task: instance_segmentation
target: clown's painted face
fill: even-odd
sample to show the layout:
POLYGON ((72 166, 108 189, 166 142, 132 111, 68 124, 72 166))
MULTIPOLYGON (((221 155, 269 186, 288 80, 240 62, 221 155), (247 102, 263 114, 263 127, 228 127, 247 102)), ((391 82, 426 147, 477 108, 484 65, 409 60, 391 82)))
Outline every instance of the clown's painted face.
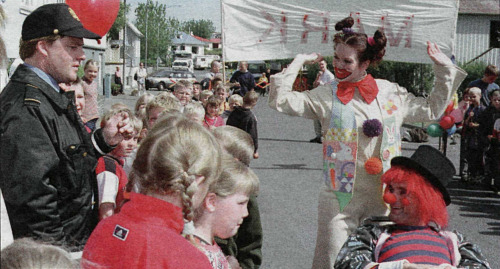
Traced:
POLYGON ((390 220, 400 225, 422 226, 426 223, 419 219, 418 209, 418 201, 413 193, 407 191, 407 183, 403 182, 393 182, 388 184, 385 190, 384 195, 384 201, 389 204, 391 209, 389 216, 390 220))
POLYGON ((369 61, 359 62, 359 60, 355 49, 345 44, 338 44, 335 48, 333 63, 335 75, 338 79, 344 80, 348 82, 354 82, 358 81, 364 77, 365 72, 369 65, 369 61))

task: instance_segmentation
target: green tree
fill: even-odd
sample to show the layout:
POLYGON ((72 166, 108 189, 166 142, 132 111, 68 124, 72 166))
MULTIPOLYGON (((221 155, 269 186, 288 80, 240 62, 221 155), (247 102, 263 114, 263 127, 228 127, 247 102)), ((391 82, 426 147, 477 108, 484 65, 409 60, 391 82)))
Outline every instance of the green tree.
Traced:
POLYGON ((213 32, 214 33, 216 28, 211 20, 207 20, 201 19, 203 20, 192 20, 185 22, 182 23, 182 31, 186 32, 187 33, 193 32, 193 35, 195 35, 209 40, 213 32))
POLYGON ((120 8, 117 17, 115 21, 110 29, 107 34, 107 39, 118 40, 120 31, 122 30, 125 24, 125 16, 130 10, 130 5, 128 4, 126 5, 122 2, 120 2, 120 8))
POLYGON ((145 3, 139 3, 138 7, 135 10, 137 20, 136 22, 136 26, 140 32, 144 34, 144 38, 141 43, 141 58, 145 59, 147 58, 146 62, 150 65, 156 63, 156 59, 159 58, 165 61, 167 57, 168 49, 171 45, 171 41, 174 36, 180 27, 180 24, 178 20, 171 18, 167 18, 166 5, 164 4, 160 4, 156 1, 154 2, 149 0, 145 3), (146 53, 146 45, 147 47, 147 56, 146 53))

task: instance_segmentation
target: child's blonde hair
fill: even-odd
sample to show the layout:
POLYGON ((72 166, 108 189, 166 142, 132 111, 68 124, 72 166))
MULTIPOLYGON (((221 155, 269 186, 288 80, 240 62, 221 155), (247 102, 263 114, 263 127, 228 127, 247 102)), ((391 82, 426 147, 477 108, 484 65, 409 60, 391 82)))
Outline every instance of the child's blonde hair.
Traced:
POLYGON ((480 88, 476 87, 472 87, 468 89, 468 93, 471 94, 477 94, 481 95, 482 92, 480 88))
POLYGON ((178 193, 182 199, 183 214, 186 221, 191 221, 193 217, 192 198, 197 189, 198 185, 194 183, 197 176, 203 176, 206 184, 210 185, 219 177, 221 169, 221 148, 211 133, 201 125, 193 122, 183 116, 173 127, 164 125, 169 123, 165 121, 158 122, 152 129, 152 133, 146 137, 140 146, 130 174, 132 181, 136 183, 140 193, 147 194, 172 195, 178 193))
POLYGON ((1 268, 8 269, 43 268, 80 268, 77 262, 72 259, 70 253, 64 249, 60 247, 36 241, 30 238, 22 238, 16 240, 1 251, 1 268))
POLYGON ((105 112, 101 118, 100 127, 103 128, 107 125, 110 118, 119 113, 124 112, 128 114, 129 118, 132 117, 134 117, 133 114, 124 104, 120 103, 117 103, 113 105, 112 106, 110 109, 105 112))
POLYGON ((240 161, 244 164, 248 166, 250 162, 253 157, 255 147, 252 138, 250 134, 238 128, 233 126, 225 125, 214 129, 213 133, 222 148, 235 158, 240 161))
POLYGON ((187 89, 191 91, 192 93, 192 90, 193 84, 190 82, 186 80, 179 80, 174 86, 174 92, 176 92, 182 89, 187 89))
POLYGON ((147 106, 148 103, 152 101, 155 97, 153 94, 149 93, 144 93, 144 94, 140 96, 136 102, 134 109, 134 112, 136 116, 142 119, 144 119, 146 116, 146 111, 145 107, 141 110, 140 108, 142 105, 147 106))
POLYGON ((88 60, 87 60, 84 66, 84 70, 86 70, 90 65, 94 66, 98 69, 99 69, 99 65, 98 64, 95 60, 91 59, 90 59, 88 60))
POLYGON ((219 107, 221 105, 222 101, 218 96, 213 95, 209 97, 206 104, 206 107, 211 106, 219 107))
POLYGON ((259 189, 259 180, 257 176, 250 168, 239 161, 234 159, 230 154, 224 154, 222 160, 222 172, 218 179, 212 184, 210 186, 208 191, 215 194, 220 197, 226 197, 238 193, 243 193, 249 196, 252 195, 256 195, 259 189))
POLYGON ((179 112, 181 108, 181 106, 180 102, 173 94, 169 93, 162 93, 158 95, 146 105, 146 116, 149 120, 150 113, 152 109, 159 108, 163 108, 167 113, 172 112, 179 112))
POLYGON ((243 98, 243 105, 253 105, 257 103, 259 96, 259 94, 255 91, 251 90, 253 91, 248 91, 243 98))
POLYGON ((227 95, 228 91, 228 90, 224 85, 220 84, 218 85, 217 85, 214 91, 215 95, 216 94, 220 91, 224 91, 227 95))
POLYGON ((209 90, 203 90, 200 94, 200 99, 201 99, 212 96, 213 94, 213 92, 209 90))
POLYGON ((205 114, 205 110, 201 103, 195 102, 191 102, 186 105, 183 112, 185 116, 189 118, 196 117, 202 119, 204 118, 205 114))
POLYGON ((238 94, 234 94, 230 96, 228 100, 229 104, 233 103, 237 103, 236 102, 240 104, 241 106, 243 103, 243 97, 242 97, 238 94))
POLYGON ((111 109, 127 109, 129 110, 128 106, 121 102, 117 102, 117 103, 112 104, 111 109))

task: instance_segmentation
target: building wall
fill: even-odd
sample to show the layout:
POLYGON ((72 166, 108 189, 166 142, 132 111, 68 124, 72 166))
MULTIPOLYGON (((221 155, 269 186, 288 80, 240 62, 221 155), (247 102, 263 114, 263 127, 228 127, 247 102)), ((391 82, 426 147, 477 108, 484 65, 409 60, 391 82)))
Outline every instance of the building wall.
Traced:
MULTIPOLYGON (((490 21, 493 20, 500 20, 499 16, 477 15, 473 15, 459 14, 457 22, 457 34, 455 44, 455 55, 458 63, 465 63, 473 59, 486 51, 489 47, 490 21)), ((490 51, 475 61, 482 61, 488 64, 493 64, 500 67, 500 48, 495 48, 490 51)))

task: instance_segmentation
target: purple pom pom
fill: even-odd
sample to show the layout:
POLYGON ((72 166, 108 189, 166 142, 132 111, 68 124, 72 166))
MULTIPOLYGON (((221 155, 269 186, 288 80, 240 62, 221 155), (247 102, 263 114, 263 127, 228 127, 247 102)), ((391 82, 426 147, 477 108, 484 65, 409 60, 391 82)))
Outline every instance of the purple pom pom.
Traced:
POLYGON ((363 124, 363 133, 368 137, 376 137, 382 134, 383 129, 382 128, 382 123, 377 119, 369 119, 371 120, 366 120, 363 124))

